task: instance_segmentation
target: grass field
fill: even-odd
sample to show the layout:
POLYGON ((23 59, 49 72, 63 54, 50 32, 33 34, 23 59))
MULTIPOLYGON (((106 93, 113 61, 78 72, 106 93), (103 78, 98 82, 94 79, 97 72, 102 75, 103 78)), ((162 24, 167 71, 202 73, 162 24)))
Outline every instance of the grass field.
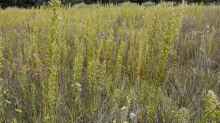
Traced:
POLYGON ((12 8, 4 10, 0 10, 0 122, 3 123, 220 123, 220 103, 218 99, 220 96, 220 6, 172 6, 167 4, 163 4, 155 6, 146 7, 127 4, 119 7, 115 6, 98 6, 67 8, 62 8, 55 6, 49 8, 33 9, 26 10, 22 9, 12 8))

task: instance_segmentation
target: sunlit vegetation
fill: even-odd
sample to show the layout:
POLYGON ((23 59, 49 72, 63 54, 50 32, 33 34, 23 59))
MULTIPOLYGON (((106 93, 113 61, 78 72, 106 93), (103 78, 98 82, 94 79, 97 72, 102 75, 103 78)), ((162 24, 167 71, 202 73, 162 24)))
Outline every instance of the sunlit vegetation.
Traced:
POLYGON ((26 10, 13 8, 5 10, 0 10, 0 122, 3 123, 220 123, 220 101, 219 103, 220 92, 220 7, 216 6, 187 6, 183 5, 175 7, 171 5, 164 4, 148 7, 138 6, 130 4, 118 7, 110 5, 103 6, 99 5, 95 5, 87 7, 71 8, 62 8, 59 2, 54 1, 50 3, 50 7, 26 10))

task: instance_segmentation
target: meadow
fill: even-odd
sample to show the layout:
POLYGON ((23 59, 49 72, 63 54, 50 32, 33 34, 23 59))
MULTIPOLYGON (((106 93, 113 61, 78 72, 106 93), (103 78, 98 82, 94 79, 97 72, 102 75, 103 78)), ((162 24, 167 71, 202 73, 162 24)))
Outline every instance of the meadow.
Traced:
POLYGON ((163 4, 147 7, 127 4, 121 6, 105 5, 92 5, 88 7, 77 7, 69 8, 56 5, 39 9, 25 9, 11 8, 4 10, 0 10, 0 122, 3 123, 220 123, 220 91, 220 7, 216 6, 186 5, 174 6, 167 4, 163 4))

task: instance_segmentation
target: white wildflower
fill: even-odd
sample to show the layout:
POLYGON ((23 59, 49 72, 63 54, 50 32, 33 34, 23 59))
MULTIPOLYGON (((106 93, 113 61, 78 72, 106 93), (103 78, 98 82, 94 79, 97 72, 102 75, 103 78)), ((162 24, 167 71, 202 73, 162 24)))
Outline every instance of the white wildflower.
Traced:
POLYGON ((132 112, 129 114, 129 118, 132 119, 134 119, 136 116, 136 114, 132 112))

